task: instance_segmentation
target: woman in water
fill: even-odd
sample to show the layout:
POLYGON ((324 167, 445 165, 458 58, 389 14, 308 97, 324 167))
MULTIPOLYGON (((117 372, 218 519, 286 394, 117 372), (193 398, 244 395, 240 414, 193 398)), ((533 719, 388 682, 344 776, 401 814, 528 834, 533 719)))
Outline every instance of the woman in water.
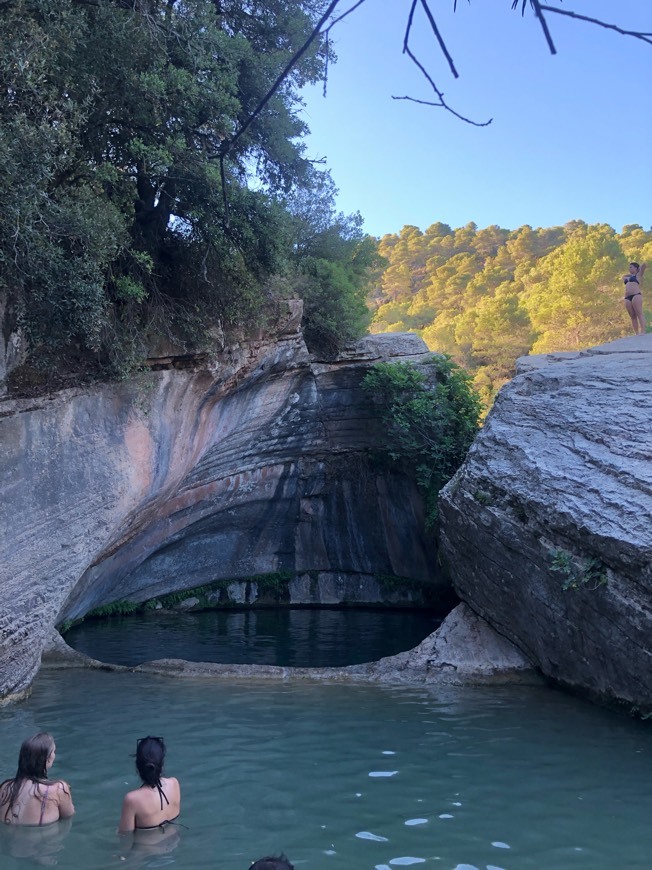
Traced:
POLYGON ((633 262, 629 266, 629 273, 622 277, 625 286, 624 293, 624 303, 631 320, 634 334, 645 334, 646 330, 646 326, 640 285, 646 268, 646 263, 640 264, 633 262))
POLYGON ((278 857, 272 856, 259 859, 252 864, 250 866, 249 870, 294 870, 294 865, 291 864, 284 854, 278 857))
POLYGON ((49 780, 48 773, 54 762, 56 753, 55 741, 52 736, 46 733, 38 733, 24 741, 20 749, 17 772, 15 777, 0 784, 0 820, 7 824, 43 826, 72 816, 75 812, 69 785, 62 780, 49 780))
POLYGON ((180 813, 180 787, 177 779, 173 777, 163 777, 163 768, 166 750, 163 738, 150 736, 137 740, 136 767, 143 784, 139 788, 128 793, 124 797, 119 827, 120 834, 142 829, 151 829, 162 828, 176 820, 180 813))

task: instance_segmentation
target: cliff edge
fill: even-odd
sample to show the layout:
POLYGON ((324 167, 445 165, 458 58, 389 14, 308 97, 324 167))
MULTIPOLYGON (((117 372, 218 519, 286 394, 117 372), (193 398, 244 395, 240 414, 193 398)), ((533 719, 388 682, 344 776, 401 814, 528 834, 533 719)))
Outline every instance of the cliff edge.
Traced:
POLYGON ((624 705, 635 712, 652 711, 652 334, 623 339, 582 352, 529 357, 519 360, 519 374, 503 388, 463 466, 440 494, 441 542, 459 597, 504 636, 512 640, 547 677, 597 701, 624 705))
MULTIPOLYGON (((176 370, 172 359, 131 381, 63 391, 35 399, 3 400, 0 409, 0 700, 24 697, 40 664, 42 650, 56 625, 116 600, 140 601, 222 580, 279 572, 292 576, 288 601, 303 603, 371 602, 380 600, 377 577, 405 578, 407 587, 429 587, 435 597, 448 591, 451 585, 438 574, 435 545, 425 533, 422 501, 414 483, 405 475, 374 465, 368 453, 386 437, 360 383, 369 366, 386 359, 424 361, 430 355, 417 335, 369 336, 350 347, 335 360, 322 361, 309 357, 300 330, 300 301, 291 300, 273 335, 235 343, 193 369, 176 370)), ((402 592, 389 589, 389 599, 401 600, 402 592)))

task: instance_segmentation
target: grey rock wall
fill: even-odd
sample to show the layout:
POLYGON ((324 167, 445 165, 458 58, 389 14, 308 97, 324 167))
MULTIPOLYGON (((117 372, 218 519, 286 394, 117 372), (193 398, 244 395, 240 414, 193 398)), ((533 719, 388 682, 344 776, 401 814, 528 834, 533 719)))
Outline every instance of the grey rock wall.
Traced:
POLYGON ((652 710, 652 335, 624 339, 580 353, 522 359, 521 373, 501 391, 482 431, 462 467, 441 495, 441 543, 459 596, 502 635, 512 640, 547 677, 595 699, 646 711, 652 710))
POLYGON ((301 316, 291 305, 275 337, 228 346, 201 371, 164 370, 145 374, 133 382, 66 391, 36 400, 0 401, 0 699, 24 696, 38 668, 43 645, 55 625, 117 599, 141 600, 218 580, 279 571, 293 571, 298 579, 317 571, 317 595, 368 589, 370 576, 389 574, 431 584, 436 593, 445 593, 447 583, 436 575, 434 550, 424 535, 422 505, 414 486, 405 477, 374 467, 367 458, 367 449, 382 442, 382 435, 359 384, 369 364, 387 358, 423 360, 427 349, 416 336, 368 337, 333 362, 310 360, 297 327, 301 316))
POLYGON ((24 361, 26 349, 24 339, 19 328, 16 323, 14 315, 7 303, 6 293, 0 291, 0 398, 6 394, 6 380, 13 370, 24 361))

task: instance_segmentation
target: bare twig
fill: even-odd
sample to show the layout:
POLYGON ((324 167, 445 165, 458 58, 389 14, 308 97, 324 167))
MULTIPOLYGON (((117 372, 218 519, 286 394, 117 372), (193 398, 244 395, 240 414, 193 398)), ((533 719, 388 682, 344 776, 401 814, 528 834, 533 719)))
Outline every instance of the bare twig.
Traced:
POLYGON ((229 227, 229 220, 228 199, 226 189, 226 174, 224 161, 235 144, 251 125, 256 118, 262 111, 306 51, 321 32, 325 23, 335 10, 341 0, 331 0, 331 2, 311 32, 308 38, 292 57, 253 111, 245 120, 230 139, 225 139, 217 153, 209 156, 209 160, 218 157, 221 177, 225 227, 229 227))
POLYGON ((331 2, 306 41, 291 58, 270 88, 253 111, 229 140, 225 140, 219 152, 225 156, 233 146, 246 131, 256 118, 262 111, 306 51, 321 32, 325 23, 334 11, 341 0, 331 0, 331 2))
POLYGON ((555 55, 557 52, 544 16, 539 0, 530 0, 532 6, 541 26, 547 43, 551 54, 555 55))
POLYGON ((344 19, 350 14, 363 4, 367 0, 359 0, 355 4, 332 21, 324 32, 327 35, 333 27, 344 19))
MULTIPOLYGON (((209 155, 210 159, 219 158, 223 188, 225 219, 228 225, 228 205, 226 195, 226 175, 224 161, 233 147, 262 111, 303 55, 318 36, 323 34, 328 41, 332 28, 361 6, 367 0, 357 0, 345 11, 326 24, 341 0, 332 0, 302 47, 295 53, 251 114, 243 122, 230 139, 224 140, 216 153, 209 155)), ((409 45, 416 7, 419 2, 428 20, 431 29, 454 77, 459 77, 454 61, 440 32, 428 0, 411 0, 403 43, 403 51, 417 67, 436 95, 436 100, 419 99, 409 96, 393 96, 394 99, 443 108, 461 120, 474 126, 482 127, 492 123, 492 118, 485 122, 474 121, 451 108, 446 101, 442 92, 424 66, 418 59, 409 45)), ((628 30, 606 22, 568 10, 550 6, 537 0, 513 0, 511 9, 516 9, 520 4, 522 16, 529 4, 538 20, 551 54, 557 53, 546 18, 546 13, 553 13, 594 24, 643 41, 652 45, 652 33, 628 30)), ((328 73, 328 55, 327 51, 324 84, 324 96, 326 92, 328 73)), ((75 2, 92 3, 96 0, 75 0, 75 2)), ((457 0, 454 0, 454 9, 457 9, 457 0)))
MULTIPOLYGON (((330 32, 333 27, 340 22, 365 2, 367 0, 359 0, 355 4, 332 21, 324 32, 324 35, 327 42, 327 49, 330 36, 330 32)), ((327 94, 327 87, 329 68, 329 55, 327 50, 326 54, 324 74, 323 85, 322 93, 325 98, 327 94)))
POLYGON ((616 25, 605 22, 595 18, 577 13, 571 10, 552 7, 545 4, 541 4, 537 2, 540 10, 557 14, 594 24, 601 27, 612 30, 622 35, 642 40, 648 44, 652 45, 652 33, 641 31, 627 30, 616 25))
POLYGON ((437 26, 434 18, 429 8, 427 0, 421 0, 421 4, 428 18, 431 28, 448 63, 452 73, 455 78, 459 78, 459 76, 451 56, 437 26))
POLYGON ((406 53, 408 49, 409 39, 410 32, 412 27, 414 14, 418 0, 412 0, 407 22, 406 27, 403 44, 403 52, 406 53))
POLYGON ((407 21, 403 44, 403 51, 415 65, 426 79, 437 97, 437 101, 428 101, 406 96, 392 96, 392 99, 409 101, 425 105, 443 108, 461 120, 474 126, 488 126, 493 119, 483 122, 473 121, 450 107, 444 98, 444 94, 438 87, 424 66, 418 59, 409 46, 409 41, 417 2, 421 2, 431 23, 432 28, 436 35, 451 69, 454 75, 458 77, 453 61, 444 44, 427 4, 426 0, 412 0, 407 21))

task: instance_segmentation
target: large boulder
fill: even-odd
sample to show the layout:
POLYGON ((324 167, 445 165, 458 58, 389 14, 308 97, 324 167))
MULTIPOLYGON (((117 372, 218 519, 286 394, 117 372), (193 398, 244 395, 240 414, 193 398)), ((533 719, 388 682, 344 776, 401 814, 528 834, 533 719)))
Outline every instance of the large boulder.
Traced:
POLYGON ((0 401, 0 699, 24 696, 38 668, 42 649, 54 626, 118 599, 139 601, 225 579, 282 572, 295 578, 288 588, 288 600, 379 600, 378 578, 402 578, 417 589, 427 585, 435 596, 447 593, 449 585, 438 573, 435 547, 425 533, 422 501, 412 480, 376 465, 368 457, 370 449, 384 444, 384 435, 360 381, 373 362, 390 359, 425 361, 428 350, 417 336, 370 337, 347 349, 337 360, 311 360, 299 331, 300 313, 292 302, 274 335, 232 344, 213 357, 194 361, 175 358, 173 349, 160 352, 153 370, 131 381, 63 391, 40 399, 0 401))
POLYGON ((503 388, 463 466, 440 495, 441 541, 457 594, 502 635, 512 640, 547 677, 602 702, 621 704, 635 711, 652 710, 652 335, 624 339, 577 354, 556 354, 520 360, 521 373, 503 388))

